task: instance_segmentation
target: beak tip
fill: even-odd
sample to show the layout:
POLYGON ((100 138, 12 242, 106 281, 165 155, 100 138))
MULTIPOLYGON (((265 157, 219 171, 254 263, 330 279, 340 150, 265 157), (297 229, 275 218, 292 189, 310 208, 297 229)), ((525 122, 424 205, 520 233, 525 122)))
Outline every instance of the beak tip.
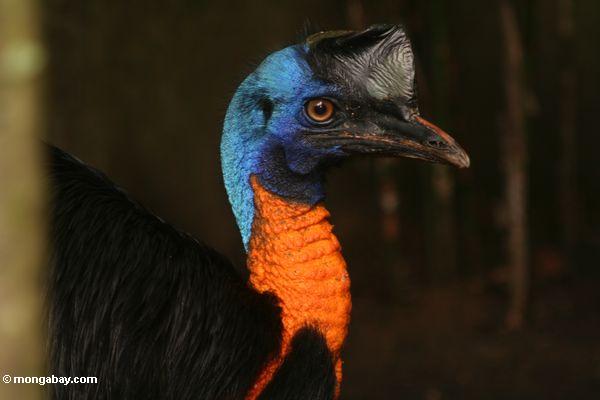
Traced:
POLYGON ((467 153, 463 153, 461 159, 460 168, 469 168, 470 166, 470 158, 467 153))
POLYGON ((435 140, 436 142, 440 141, 444 143, 448 146, 443 152, 445 153, 442 157, 443 162, 451 164, 459 168, 470 168, 470 158, 464 149, 449 135, 440 128, 419 116, 415 117, 416 122, 427 129, 435 135, 435 140))
POLYGON ((469 168, 471 163, 470 158, 466 152, 458 145, 454 143, 452 150, 446 153, 444 159, 445 162, 454 166, 461 169, 469 168))

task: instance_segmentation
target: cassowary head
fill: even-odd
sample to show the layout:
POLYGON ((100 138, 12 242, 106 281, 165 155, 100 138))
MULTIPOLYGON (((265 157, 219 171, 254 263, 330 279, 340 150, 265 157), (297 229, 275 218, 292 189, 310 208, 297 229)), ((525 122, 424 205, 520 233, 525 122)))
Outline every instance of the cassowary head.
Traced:
POLYGON ((378 25, 359 32, 345 31, 320 32, 309 37, 303 43, 286 48, 268 56, 253 73, 248 76, 238 89, 230 105, 226 116, 221 147, 225 183, 244 241, 247 246, 253 216, 252 193, 248 178, 255 174, 265 188, 289 200, 314 204, 324 198, 323 175, 329 165, 349 156, 359 154, 408 157, 469 167, 469 159, 466 153, 448 134, 420 117, 417 102, 414 59, 410 41, 400 26, 378 25))

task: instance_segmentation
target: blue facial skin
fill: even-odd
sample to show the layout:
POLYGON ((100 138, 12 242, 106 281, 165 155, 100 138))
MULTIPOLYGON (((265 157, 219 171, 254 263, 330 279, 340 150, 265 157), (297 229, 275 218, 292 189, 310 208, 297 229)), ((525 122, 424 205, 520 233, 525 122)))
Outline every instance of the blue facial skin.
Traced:
POLYGON ((321 97, 336 97, 338 91, 333 85, 317 80, 304 58, 306 47, 296 44, 268 56, 256 70, 244 80, 236 92, 229 106, 225 119, 221 145, 222 170, 229 199, 241 233, 245 249, 248 250, 254 213, 254 196, 249 177, 255 174, 266 189, 292 201, 308 204, 314 204, 324 199, 323 174, 325 161, 340 156, 341 152, 337 148, 321 149, 312 148, 302 140, 301 133, 316 127, 304 114, 304 105, 309 99, 321 97))

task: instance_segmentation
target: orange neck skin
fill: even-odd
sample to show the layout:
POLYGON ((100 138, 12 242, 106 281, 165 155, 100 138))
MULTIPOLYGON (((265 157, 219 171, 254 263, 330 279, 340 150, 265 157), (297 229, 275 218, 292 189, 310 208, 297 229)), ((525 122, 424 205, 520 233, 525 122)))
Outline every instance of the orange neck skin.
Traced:
POLYGON ((248 400, 254 400, 270 381, 288 352, 291 339, 298 330, 307 326, 315 327, 323 334, 334 358, 337 379, 336 398, 341 380, 341 363, 340 352, 346 336, 351 310, 350 281, 338 240, 332 232, 333 226, 328 222, 329 213, 321 203, 313 206, 292 202, 269 192, 261 185, 256 176, 251 176, 251 183, 254 193, 255 212, 247 262, 250 273, 250 283, 258 292, 272 292, 279 298, 282 311, 283 332, 280 356, 264 369, 247 397, 248 400))

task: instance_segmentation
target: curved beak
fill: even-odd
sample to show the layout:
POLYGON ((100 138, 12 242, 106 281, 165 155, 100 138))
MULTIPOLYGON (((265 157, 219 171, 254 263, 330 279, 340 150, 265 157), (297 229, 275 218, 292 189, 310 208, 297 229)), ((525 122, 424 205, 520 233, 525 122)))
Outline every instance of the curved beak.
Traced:
POLYGON ((377 124, 356 122, 346 124, 338 130, 307 135, 307 139, 314 145, 320 146, 335 147, 347 154, 366 154, 386 156, 415 158, 431 162, 450 164, 460 168, 467 168, 470 164, 469 156, 451 136, 435 125, 418 116, 413 116, 409 122, 389 116, 377 119, 377 124))

